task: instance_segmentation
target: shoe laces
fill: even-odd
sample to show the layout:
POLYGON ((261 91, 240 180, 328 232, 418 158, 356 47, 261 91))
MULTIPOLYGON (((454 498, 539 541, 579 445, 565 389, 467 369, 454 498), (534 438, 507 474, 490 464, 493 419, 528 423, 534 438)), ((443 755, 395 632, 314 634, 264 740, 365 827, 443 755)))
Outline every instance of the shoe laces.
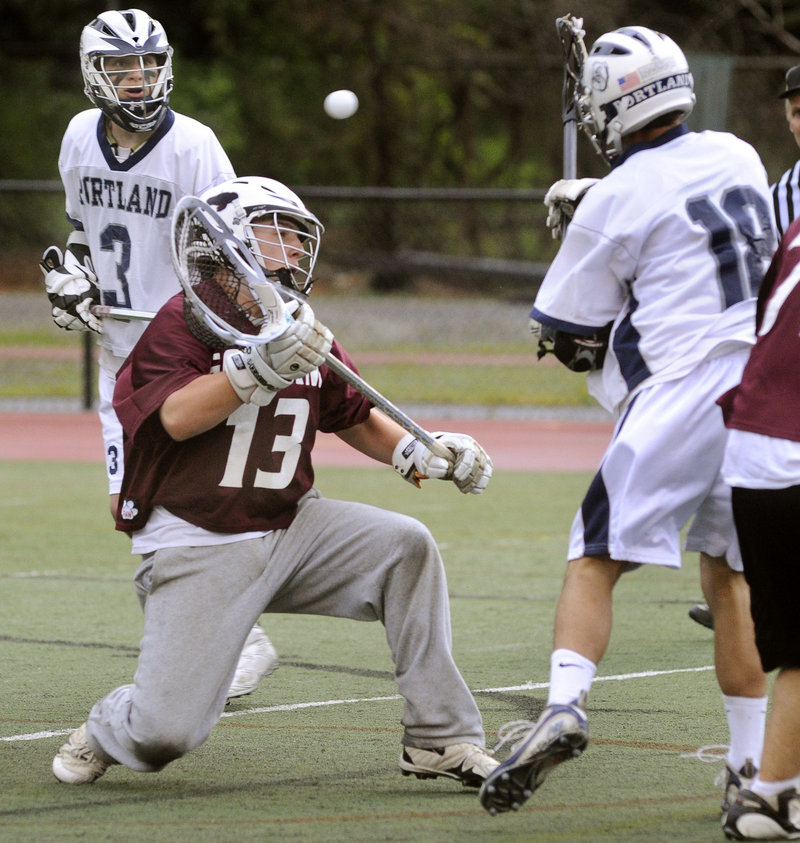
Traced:
POLYGON ((94 752, 87 746, 82 747, 70 746, 68 750, 69 754, 74 758, 85 763, 91 764, 99 762, 94 752))
POLYGON ((473 745, 473 748, 466 753, 461 763, 463 769, 468 769, 475 766, 479 766, 485 757, 486 756, 493 757, 495 754, 495 749, 476 745, 473 745), (472 759, 477 757, 474 764, 471 763, 472 759))
POLYGON ((237 674, 243 671, 249 671, 254 669, 257 667, 258 663, 262 657, 262 653, 256 653, 250 652, 248 653, 242 653, 238 662, 236 672, 237 674))
POLYGON ((493 747, 491 751, 494 755, 502 748, 508 744, 514 743, 520 739, 528 732, 536 726, 535 722, 530 720, 520 719, 521 720, 510 721, 504 724, 497 731, 498 741, 493 747))

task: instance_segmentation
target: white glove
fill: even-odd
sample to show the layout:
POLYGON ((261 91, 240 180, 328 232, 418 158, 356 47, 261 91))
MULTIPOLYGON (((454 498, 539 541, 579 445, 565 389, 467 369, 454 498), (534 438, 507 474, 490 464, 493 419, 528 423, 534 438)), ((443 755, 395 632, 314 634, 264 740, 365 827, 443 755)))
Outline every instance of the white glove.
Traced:
POLYGON ((269 404, 279 390, 291 385, 292 380, 283 378, 274 371, 265 361, 261 353, 264 345, 230 349, 223 353, 222 368, 237 395, 242 402, 262 406, 269 404))
POLYGON ((288 386, 294 381, 317 369, 324 362, 333 342, 333 334, 316 319, 309 304, 293 302, 295 306, 293 320, 279 337, 269 342, 226 351, 223 356, 223 370, 240 399, 244 402, 264 406, 269 403, 278 391, 288 386))
POLYGON ((562 179, 557 181, 550 187, 545 196, 544 203, 548 210, 546 225, 550 229, 554 239, 560 239, 562 235, 562 229, 572 218, 576 208, 588 189, 598 182, 598 178, 585 178, 581 179, 562 179))
POLYGON ((102 320, 92 313, 91 307, 100 303, 100 292, 95 274, 89 261, 82 263, 68 247, 64 254, 57 246, 50 246, 43 254, 40 266, 43 273, 46 291, 52 307, 52 316, 56 325, 67 330, 103 332, 102 320))
POLYGON ((270 368, 281 377, 294 380, 319 368, 323 363, 332 346, 333 338, 331 331, 317 320, 310 306, 306 303, 292 302, 296 307, 293 316, 293 320, 281 336, 258 348, 270 368))
POLYGON ((471 437, 463 434, 442 432, 435 432, 432 436, 452 452, 452 459, 448 460, 436 455, 425 445, 409 433, 398 442, 393 452, 392 463, 395 470, 409 482, 419 487, 421 479, 426 478, 452 480, 463 494, 481 494, 487 486, 494 470, 492 462, 485 450, 471 437))

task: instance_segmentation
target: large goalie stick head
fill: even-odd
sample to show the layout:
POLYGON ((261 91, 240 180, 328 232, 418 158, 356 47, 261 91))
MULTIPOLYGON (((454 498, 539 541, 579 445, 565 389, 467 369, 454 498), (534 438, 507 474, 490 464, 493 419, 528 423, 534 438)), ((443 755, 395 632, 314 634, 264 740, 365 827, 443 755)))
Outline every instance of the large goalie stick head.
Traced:
POLYGON ((232 233, 224 221, 212 207, 198 197, 188 196, 180 200, 174 212, 171 244, 173 264, 185 296, 184 312, 190 330, 196 338, 213 348, 223 348, 232 345, 246 346, 269 342, 284 332, 291 319, 283 299, 274 285, 270 283, 248 247, 232 233))

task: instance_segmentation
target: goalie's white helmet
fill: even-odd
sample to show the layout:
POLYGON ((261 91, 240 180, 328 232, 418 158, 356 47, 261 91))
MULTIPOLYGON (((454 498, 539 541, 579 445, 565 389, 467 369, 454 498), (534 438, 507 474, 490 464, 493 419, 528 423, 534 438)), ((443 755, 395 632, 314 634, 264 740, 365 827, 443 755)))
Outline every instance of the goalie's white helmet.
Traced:
POLYGON ((234 235, 246 245, 269 279, 275 278, 284 286, 307 295, 313 286, 313 274, 324 228, 321 222, 306 207, 300 198, 284 184, 273 179, 264 177, 242 177, 227 181, 205 191, 199 198, 215 209, 234 235), (269 246, 279 246, 285 265, 277 270, 266 266, 259 243, 269 246), (285 236, 301 234, 302 255, 289 258, 285 241, 285 236), (265 224, 257 233, 253 225, 257 223, 265 224))
POLYGON ((685 119, 694 107, 693 79, 685 56, 676 43, 666 35, 642 26, 630 26, 604 34, 594 43, 584 63, 578 107, 580 123, 600 155, 611 163, 623 150, 622 138, 664 115, 678 111, 685 119))
POLYGON ((122 11, 105 11, 83 29, 80 41, 80 60, 86 95, 106 116, 126 130, 132 132, 150 132, 157 128, 166 115, 170 96, 173 87, 172 52, 163 26, 140 9, 131 9, 122 11), (106 66, 107 59, 123 57, 136 58, 142 83, 121 85, 125 72, 109 70, 106 66), (129 90, 136 98, 127 99, 129 90), (154 65, 146 57, 155 59, 154 65))

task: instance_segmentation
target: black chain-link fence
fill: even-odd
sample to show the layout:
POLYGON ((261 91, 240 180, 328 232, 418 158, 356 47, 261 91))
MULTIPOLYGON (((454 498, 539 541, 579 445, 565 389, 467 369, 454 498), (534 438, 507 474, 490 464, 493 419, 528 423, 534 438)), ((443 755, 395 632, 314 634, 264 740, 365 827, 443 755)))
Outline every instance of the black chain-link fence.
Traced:
MULTIPOLYGON (((487 292, 511 298, 524 288, 528 296, 532 285, 539 282, 555 249, 544 223, 543 189, 512 190, 312 187, 294 188, 323 222, 326 229, 316 281, 330 291, 364 288, 377 292, 454 290, 487 292)), ((0 232, 6 242, 0 253, 0 290, 23 289, 39 284, 37 264, 43 250, 52 243, 63 245, 70 228, 64 219, 63 190, 59 181, 0 181, 0 232)))

